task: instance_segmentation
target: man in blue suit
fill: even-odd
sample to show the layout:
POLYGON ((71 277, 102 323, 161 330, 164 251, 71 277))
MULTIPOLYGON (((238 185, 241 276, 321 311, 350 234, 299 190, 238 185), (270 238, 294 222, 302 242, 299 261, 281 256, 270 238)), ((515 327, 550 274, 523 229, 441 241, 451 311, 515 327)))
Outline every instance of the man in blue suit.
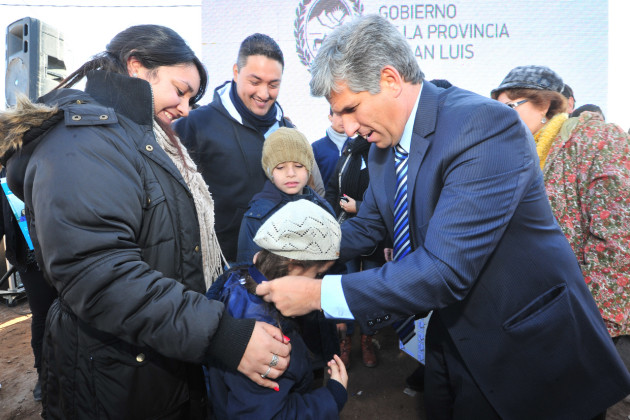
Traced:
POLYGON ((342 259, 369 252, 388 233, 394 238, 394 204, 397 181, 393 148, 399 145, 407 152, 407 202, 411 253, 380 268, 341 276, 326 276, 322 281, 289 276, 262 284, 256 290, 288 317, 321 308, 329 317, 356 319, 366 331, 381 328, 410 315, 433 311, 427 332, 425 403, 429 419, 592 419, 630 392, 630 376, 616 353, 572 251, 553 216, 544 189, 533 139, 513 109, 456 87, 444 90, 427 83, 407 42, 392 24, 378 16, 365 16, 339 28, 326 38, 312 66, 311 94, 328 98, 334 112, 342 116, 346 133, 362 135, 375 145, 369 155, 370 184, 358 215, 342 225, 342 259))

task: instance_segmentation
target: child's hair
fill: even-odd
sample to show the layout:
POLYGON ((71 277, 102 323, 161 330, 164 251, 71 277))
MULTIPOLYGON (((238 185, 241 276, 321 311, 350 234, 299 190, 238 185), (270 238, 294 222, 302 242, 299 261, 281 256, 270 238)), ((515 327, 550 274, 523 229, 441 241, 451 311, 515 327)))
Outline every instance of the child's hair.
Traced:
MULTIPOLYGON (((330 261, 326 260, 294 260, 289 258, 274 254, 267 250, 261 250, 257 255, 254 265, 268 280, 271 280, 288 275, 290 265, 297 265, 303 267, 304 269, 308 269, 314 266, 322 266, 330 261)), ((245 280, 245 287, 250 293, 255 294, 256 287, 258 284, 252 279, 247 270, 243 270, 242 275, 245 280)))
MULTIPOLYGON (((334 217, 321 207, 307 200, 303 199, 289 202, 269 217, 259 229, 253 241, 262 249, 256 256, 254 265, 267 279, 271 280, 288 275, 290 266, 297 265, 307 269, 316 266, 322 266, 329 262, 338 259, 341 236, 340 226, 334 217)), ((256 294, 256 288, 258 284, 252 277, 247 268, 241 268, 240 273, 244 286, 249 293, 256 294)), ((277 311, 273 311, 274 306, 270 303, 265 306, 270 313, 277 312, 276 322, 282 327, 284 318, 277 311)))
MULTIPOLYGON (((265 277, 266 279, 271 280, 288 275, 290 265, 299 265, 306 269, 326 264, 329 261, 323 260, 294 260, 289 258, 274 254, 267 250, 261 250, 257 255, 254 265, 265 277)), ((275 320, 279 328, 285 333, 286 325, 286 319, 280 312, 275 310, 274 303, 264 302, 265 311, 275 320)), ((256 288, 258 284, 251 276, 248 269, 243 267, 240 272, 244 288, 251 294, 256 295, 256 288)))
POLYGON ((297 162, 303 165, 307 170, 310 175, 314 162, 314 155, 311 145, 303 134, 294 128, 282 127, 275 131, 264 141, 263 146, 261 163, 267 177, 272 180, 272 174, 275 167, 284 162, 297 162))

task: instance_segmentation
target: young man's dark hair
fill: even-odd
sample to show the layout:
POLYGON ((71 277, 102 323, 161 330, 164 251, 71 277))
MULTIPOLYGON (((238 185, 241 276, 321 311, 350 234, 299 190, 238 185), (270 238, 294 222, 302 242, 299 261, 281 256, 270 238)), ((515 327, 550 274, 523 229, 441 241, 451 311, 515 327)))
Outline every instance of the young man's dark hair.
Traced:
POLYGON ((277 61, 284 67, 284 59, 283 54, 278 44, 272 38, 267 35, 259 33, 255 33, 247 37, 241 44, 238 55, 237 64, 239 70, 246 65, 248 57, 254 55, 261 55, 277 61))

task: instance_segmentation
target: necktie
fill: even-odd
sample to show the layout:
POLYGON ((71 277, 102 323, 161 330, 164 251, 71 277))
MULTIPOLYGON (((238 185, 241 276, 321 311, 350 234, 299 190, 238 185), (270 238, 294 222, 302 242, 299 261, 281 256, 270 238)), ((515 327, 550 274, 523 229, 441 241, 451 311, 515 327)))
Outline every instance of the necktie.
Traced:
POLYGON ((395 195, 394 210, 394 221, 393 258, 396 262, 401 259, 411 251, 411 247, 409 233, 408 204, 407 199, 407 183, 408 153, 398 145, 395 148, 395 166, 397 182, 397 187, 395 195))
MULTIPOLYGON (((394 226, 393 257, 394 261, 398 261, 411 252, 411 247, 409 231, 408 203, 407 198, 407 182, 408 154, 400 145, 396 145, 394 150, 395 156, 395 164, 397 188, 396 189, 394 205, 394 226)), ((400 339, 403 345, 410 341, 415 335, 414 315, 402 321, 398 321, 393 324, 400 339)))

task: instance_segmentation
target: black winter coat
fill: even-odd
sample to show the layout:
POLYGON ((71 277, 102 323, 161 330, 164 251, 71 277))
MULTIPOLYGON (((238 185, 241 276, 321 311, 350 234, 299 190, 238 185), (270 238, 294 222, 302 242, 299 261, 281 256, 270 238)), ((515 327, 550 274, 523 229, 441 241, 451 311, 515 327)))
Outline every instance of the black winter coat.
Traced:
MULTIPOLYGON (((358 136, 347 145, 343 155, 339 159, 335 169, 327 185, 325 199, 333 208, 338 218, 343 211, 339 203, 344 194, 352 198, 356 201, 356 207, 357 213, 349 213, 345 215, 347 219, 354 217, 358 212, 363 201, 364 194, 369 184, 368 157, 370 145, 363 137, 358 136)), ((384 252, 385 245, 391 247, 391 240, 387 239, 381 243, 368 255, 364 255, 359 258, 381 265, 385 263, 384 252)))
POLYGON ((8 185, 25 203, 30 230, 39 264, 60 294, 49 311, 43 358, 44 408, 49 418, 197 418, 205 415, 201 363, 217 358, 231 368, 237 367, 253 330, 252 320, 236 320, 224 314, 223 304, 206 300, 198 224, 193 199, 179 171, 156 141, 152 130, 153 106, 151 86, 143 80, 98 71, 89 73, 85 92, 67 89, 56 90, 41 99, 49 107, 38 109, 26 104, 18 115, 3 114, 0 135, 4 142, 0 148, 8 169, 8 185), (22 129, 2 132, 8 126, 22 129), (25 135, 9 136, 19 131, 25 135))
MULTIPOLYGON (((175 129, 201 172, 215 202, 215 223, 217 237, 227 261, 233 262, 237 260, 237 249, 239 232, 242 219, 250 201, 255 194, 262 190, 264 184, 267 179, 261 166, 262 148, 265 138, 260 132, 246 121, 240 122, 234 119, 223 105, 221 93, 231 82, 227 83, 215 89, 213 101, 209 104, 192 111, 189 116, 176 122, 175 129)), ((294 127, 289 121, 283 117, 279 120, 279 126, 294 127)))

